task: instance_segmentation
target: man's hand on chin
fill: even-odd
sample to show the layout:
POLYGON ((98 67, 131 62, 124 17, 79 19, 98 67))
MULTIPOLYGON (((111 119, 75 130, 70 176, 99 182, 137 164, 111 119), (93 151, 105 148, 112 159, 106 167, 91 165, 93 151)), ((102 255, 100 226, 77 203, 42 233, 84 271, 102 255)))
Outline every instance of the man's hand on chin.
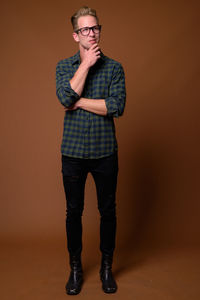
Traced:
POLYGON ((82 63, 87 65, 89 68, 95 64, 96 62, 100 57, 100 48, 98 44, 96 43, 94 43, 94 45, 93 43, 89 49, 83 48, 83 50, 81 54, 82 55, 81 59, 82 57, 82 63))

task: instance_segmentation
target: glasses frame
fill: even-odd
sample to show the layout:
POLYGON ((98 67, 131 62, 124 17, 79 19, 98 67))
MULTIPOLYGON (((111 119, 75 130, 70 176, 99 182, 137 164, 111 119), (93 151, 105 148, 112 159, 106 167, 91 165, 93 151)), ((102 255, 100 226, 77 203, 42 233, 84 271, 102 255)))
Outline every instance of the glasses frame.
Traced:
POLYGON ((80 28, 74 32, 78 34, 80 32, 82 36, 88 36, 90 34, 91 30, 92 30, 94 34, 99 34, 101 31, 102 25, 98 25, 98 24, 91 27, 84 27, 80 28), (87 35, 85 35, 82 33, 82 29, 89 29, 89 31, 87 35), (97 33, 94 32, 94 28, 97 27, 99 28, 99 32, 97 33))

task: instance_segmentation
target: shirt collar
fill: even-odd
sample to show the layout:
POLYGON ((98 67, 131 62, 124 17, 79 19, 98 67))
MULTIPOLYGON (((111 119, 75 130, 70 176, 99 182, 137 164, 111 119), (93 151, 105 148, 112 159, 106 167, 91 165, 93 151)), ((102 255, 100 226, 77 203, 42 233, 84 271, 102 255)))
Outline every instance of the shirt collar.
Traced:
MULTIPOLYGON (((80 51, 78 51, 72 58, 72 64, 79 63, 80 63, 80 51)), ((100 56, 101 56, 100 59, 105 60, 105 56, 101 51, 100 56)))
POLYGON ((79 64, 80 62, 80 51, 78 51, 72 58, 72 64, 74 64, 78 62, 79 64))

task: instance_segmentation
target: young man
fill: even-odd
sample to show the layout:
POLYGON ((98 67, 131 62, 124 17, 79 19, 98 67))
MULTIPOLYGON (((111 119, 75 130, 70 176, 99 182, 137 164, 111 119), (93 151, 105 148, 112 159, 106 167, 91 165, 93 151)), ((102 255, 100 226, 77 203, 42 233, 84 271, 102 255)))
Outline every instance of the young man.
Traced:
POLYGON ((67 214, 66 221, 67 243, 69 254, 71 270, 69 279, 66 285, 66 292, 71 295, 78 294, 81 290, 83 279, 83 274, 81 262, 82 240, 82 215, 84 204, 84 189, 87 175, 90 171, 94 179, 97 191, 98 207, 101 216, 100 225, 100 248, 102 255, 100 275, 104 292, 109 293, 114 293, 118 289, 112 273, 112 266, 113 254, 115 247, 116 225, 116 204, 115 199, 117 180, 118 167, 117 146, 113 117, 117 117, 121 116, 124 110, 125 102, 125 83, 124 72, 121 64, 105 56, 101 51, 99 45, 101 28, 95 10, 87 7, 83 7, 71 17, 73 28, 73 39, 78 43, 79 51, 73 56, 67 59, 62 60, 57 64, 56 71, 56 93, 59 100, 65 108, 64 131, 61 149, 62 157, 62 167, 63 181, 66 197, 67 214))

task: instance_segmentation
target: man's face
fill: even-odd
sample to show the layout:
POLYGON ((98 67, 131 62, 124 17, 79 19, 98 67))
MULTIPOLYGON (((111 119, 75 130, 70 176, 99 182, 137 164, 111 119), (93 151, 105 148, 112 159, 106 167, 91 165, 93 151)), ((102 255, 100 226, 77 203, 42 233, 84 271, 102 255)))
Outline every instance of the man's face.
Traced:
MULTIPOLYGON (((79 42, 79 46, 85 48, 85 49, 89 49, 93 44, 98 43, 99 43, 100 39, 100 33, 94 33, 91 29, 89 33, 87 36, 84 36, 80 33, 82 32, 75 33, 74 31, 73 36, 76 42, 79 42)), ((79 17, 78 22, 78 29, 86 27, 91 27, 97 25, 97 21, 95 17, 89 15, 87 16, 83 16, 79 17)))

